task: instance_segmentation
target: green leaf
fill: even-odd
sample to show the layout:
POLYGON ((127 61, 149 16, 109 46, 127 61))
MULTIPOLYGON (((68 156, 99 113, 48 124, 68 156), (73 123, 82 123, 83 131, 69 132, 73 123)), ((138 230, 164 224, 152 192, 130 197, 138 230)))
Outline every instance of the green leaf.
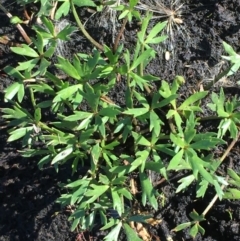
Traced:
POLYGON ((128 109, 128 110, 123 112, 123 114, 129 115, 133 115, 135 117, 140 116, 148 112, 150 110, 147 108, 136 108, 132 109, 128 109))
POLYGON ((175 112, 174 117, 175 122, 178 130, 178 132, 182 134, 183 131, 181 125, 183 122, 183 121, 179 113, 177 112, 175 112))
POLYGON ((145 169, 157 172, 157 173, 161 173, 161 169, 165 168, 164 164, 162 163, 150 162, 146 162, 145 167, 145 169))
POLYGON ((187 144, 188 144, 192 141, 196 134, 196 130, 192 128, 194 128, 194 125, 193 125, 188 129, 187 127, 184 133, 184 139, 187 144))
POLYGON ((95 93, 95 91, 92 86, 88 83, 87 82, 84 86, 84 88, 86 92, 80 91, 81 94, 85 97, 93 111, 94 112, 98 112, 99 99, 100 99, 101 94, 99 93, 95 93))
POLYGON ((233 65, 227 75, 228 76, 230 76, 236 73, 240 67, 240 55, 238 55, 238 63, 233 64, 233 65))
POLYGON ((124 18, 125 17, 129 14, 129 10, 126 10, 122 11, 122 12, 119 16, 118 18, 119 20, 124 18))
POLYGON ((21 55, 35 58, 39 57, 39 55, 35 50, 31 48, 27 45, 26 44, 22 44, 21 47, 11 47, 10 49, 15 53, 21 55))
POLYGON ((47 28, 52 35, 53 37, 55 33, 53 22, 45 16, 43 16, 45 15, 41 16, 41 19, 43 23, 47 28))
POLYGON ((14 96, 18 93, 19 90, 21 85, 23 85, 22 83, 16 82, 14 83, 4 90, 5 94, 4 98, 5 102, 8 102, 8 100, 12 100, 14 96))
POLYGON ((197 197, 204 197, 205 194, 209 184, 209 182, 205 180, 202 180, 199 185, 200 185, 200 186, 197 191, 197 197))
POLYGON ((129 3, 131 9, 132 9, 136 6, 139 1, 140 0, 130 0, 129 3))
POLYGON ((89 205, 89 203, 93 203, 96 199, 106 192, 109 188, 109 185, 98 185, 92 184, 89 186, 93 189, 89 189, 85 194, 86 197, 90 197, 87 202, 89 205))
POLYGON ((230 134, 231 138, 236 139, 238 135, 238 128, 236 124, 232 121, 231 122, 231 123, 229 127, 230 134))
POLYGON ((189 162, 190 161, 193 168, 193 172, 198 172, 202 175, 205 180, 212 184, 214 183, 213 176, 207 171, 206 170, 203 165, 204 163, 205 162, 196 155, 191 155, 193 156, 189 158, 189 162))
POLYGON ((145 165, 145 163, 149 155, 149 151, 147 150, 142 150, 144 151, 139 151, 136 153, 136 157, 137 157, 131 164, 131 168, 130 170, 132 171, 141 165, 144 167, 145 165))
POLYGON ((55 66, 62 70, 69 76, 70 76, 75 79, 80 80, 81 78, 76 69, 70 62, 62 57, 59 56, 58 59, 58 64, 54 64, 57 65, 55 66))
POLYGON ((117 141, 114 141, 108 144, 103 146, 103 149, 112 150, 113 150, 115 149, 113 148, 117 146, 121 143, 117 141))
POLYGON ((19 139, 22 137, 24 137, 28 133, 32 131, 33 131, 33 127, 25 127, 23 128, 19 128, 15 130, 10 132, 10 136, 7 140, 7 142, 11 142, 19 139))
POLYGON ((133 91, 134 96, 137 98, 138 102, 144 106, 145 108, 149 108, 149 105, 145 97, 143 96, 141 96, 143 95, 137 92, 138 91, 133 91))
POLYGON ((95 165, 97 166, 98 165, 98 161, 101 153, 101 149, 99 145, 99 143, 98 143, 94 145, 91 150, 91 154, 92 160, 94 164, 95 165))
POLYGON ((216 192, 218 196, 220 201, 222 200, 224 194, 222 189, 219 183, 218 184, 218 180, 220 183, 221 181, 225 182, 224 185, 228 185, 228 183, 223 179, 225 178, 219 177, 218 176, 217 180, 214 180, 213 182, 215 189, 216 192))
POLYGON ((150 131, 151 133, 153 129, 156 136, 159 136, 161 128, 161 125, 165 124, 160 120, 160 119, 158 115, 153 111, 151 111, 150 114, 150 131))
POLYGON ((146 79, 146 76, 142 76, 138 74, 135 74, 133 71, 132 73, 131 71, 130 76, 132 79, 131 84, 130 82, 130 87, 136 87, 136 85, 139 86, 142 91, 144 90, 144 85, 147 86, 148 80, 148 75, 146 79))
MULTIPOLYGON (((89 57, 88 56, 87 65, 86 72, 94 74, 93 73, 95 72, 92 72, 98 63, 99 61, 100 56, 100 52, 96 50, 93 51, 93 56, 89 57)), ((91 75, 92 77, 90 78, 94 78, 93 76, 95 75, 91 75)), ((97 71, 96 73, 98 73, 97 71)), ((98 77, 97 75, 96 77, 98 77)), ((105 62, 104 63, 105 65, 105 62)))
POLYGON ((12 16, 10 19, 10 23, 13 24, 21 24, 23 22, 20 18, 16 16, 12 16))
POLYGON ((102 118, 99 116, 95 116, 95 129, 98 129, 101 135, 105 140, 106 136, 106 130, 105 125, 109 118, 107 117, 102 117, 102 118))
POLYGON ((45 164, 49 163, 52 159, 51 155, 48 155, 44 157, 38 162, 38 168, 41 170, 45 164))
POLYGON ((72 194, 71 198, 70 205, 74 205, 77 201, 78 204, 84 197, 85 192, 87 191, 88 187, 90 181, 86 181, 85 179, 85 183, 84 181, 81 186, 74 192, 72 194))
POLYGON ((113 226, 118 224, 119 220, 117 219, 110 218, 109 222, 104 225, 106 226, 104 226, 99 230, 104 230, 108 229, 113 226))
POLYGON ((95 1, 89 0, 73 0, 74 5, 75 5, 79 7, 89 6, 90 7, 94 7, 97 5, 93 2, 95 1))
POLYGON ((177 232, 187 228, 191 226, 192 223, 190 222, 185 222, 187 223, 183 223, 179 225, 172 230, 173 231, 177 232))
POLYGON ((199 92, 195 93, 192 95, 179 106, 181 107, 178 107, 178 110, 183 110, 187 109, 187 107, 201 99, 203 99, 208 93, 208 91, 201 91, 203 92, 199 92))
POLYGON ((76 211, 71 215, 74 217, 74 220, 71 227, 71 231, 73 232, 77 227, 79 223, 81 218, 85 216, 85 211, 81 209, 76 211))
POLYGON ((231 119, 223 119, 220 123, 218 127, 219 131, 218 132, 218 136, 216 137, 221 138, 222 138, 230 128, 231 123, 231 119))
POLYGON ((70 147, 66 149, 57 154, 53 159, 51 163, 52 165, 60 161, 65 159, 67 157, 73 152, 73 149, 74 148, 70 147))
POLYGON ((53 99, 53 103, 56 102, 60 102, 67 99, 72 97, 78 90, 82 90, 83 87, 82 84, 76 84, 78 85, 73 85, 64 89, 63 89, 58 92, 57 93, 56 97, 53 99))
POLYGON ((127 237, 127 241, 142 241, 142 239, 140 239, 135 231, 126 223, 123 224, 124 230, 125 232, 127 237))
POLYGON ((85 179, 87 178, 85 177, 81 179, 80 179, 66 185, 66 188, 74 188, 82 185, 87 182, 89 183, 89 180, 85 179))
POLYGON ((25 93, 25 89, 24 84, 20 84, 19 89, 17 96, 18 98, 18 102, 21 103, 24 97, 25 93))
POLYGON ((8 66, 4 68, 4 71, 9 75, 17 79, 17 80, 21 80, 21 81, 25 79, 25 77, 16 69, 10 66, 8 66))
POLYGON ((188 176, 183 178, 178 181, 178 183, 181 183, 181 185, 179 185, 176 191, 177 194, 179 192, 186 189, 195 179, 194 175, 190 175, 188 176))
POLYGON ((146 60, 147 59, 152 56, 153 51, 154 53, 153 48, 152 50, 151 48, 146 50, 135 60, 130 68, 130 70, 133 70, 142 63, 144 63, 146 60))
POLYGON ((122 226, 122 222, 119 222, 116 227, 113 228, 110 232, 104 239, 104 240, 109 241, 118 241, 118 237, 122 226))
POLYGON ((31 71, 36 65, 39 60, 39 58, 34 58, 36 59, 32 59, 28 61, 18 63, 18 67, 17 65, 16 70, 20 71, 24 70, 31 71))
MULTIPOLYGON (((194 143, 189 146, 191 148, 198 150, 210 150, 216 146, 216 145, 221 143, 222 141, 220 138, 218 142, 218 140, 204 139, 206 140, 201 140, 194 143)), ((215 139, 217 139, 216 137, 215 139)))
POLYGON ((230 55, 235 55, 236 53, 232 47, 224 41, 223 42, 223 46, 225 51, 230 55))
POLYGON ((167 170, 174 170, 178 167, 179 163, 181 163, 184 151, 182 148, 171 160, 167 168, 167 170))
POLYGON ((63 16, 65 16, 69 13, 70 7, 70 1, 64 1, 61 5, 57 10, 55 14, 55 19, 57 20, 61 18, 63 14, 63 16))
POLYGON ((237 182, 240 182, 240 176, 232 169, 228 168, 227 172, 229 176, 237 182))
POLYGON ((119 195, 116 188, 111 188, 111 192, 113 203, 113 208, 117 211, 119 216, 121 216, 124 211, 124 209, 121 197, 119 195))
MULTIPOLYGON (((119 190, 118 188, 118 193, 122 194, 123 196, 130 200, 132 200, 132 194, 125 188, 120 188, 119 190)), ((112 184, 114 185, 115 183, 113 180, 112 184)))
POLYGON ((37 37, 36 41, 35 39, 32 40, 34 44, 37 48, 39 54, 42 55, 43 53, 44 44, 42 35, 37 31, 36 32, 37 37))
POLYGON ((141 172, 139 175, 141 183, 142 189, 142 203, 144 207, 146 204, 146 198, 148 198, 149 202, 154 209, 157 210, 158 208, 158 202, 155 196, 155 191, 148 177, 145 173, 141 172))
POLYGON ((145 137, 137 133, 132 131, 132 135, 137 145, 150 146, 151 144, 145 137))
POLYGON ((40 62, 39 69, 39 74, 41 75, 45 75, 46 71, 47 71, 47 67, 50 66, 51 62, 46 60, 45 58, 42 58, 40 62))
POLYGON ((157 35, 158 34, 165 28, 168 22, 169 21, 163 21, 165 22, 160 22, 153 27, 147 37, 145 41, 146 44, 151 43, 152 39, 156 37, 157 35))
POLYGON ((74 111, 74 114, 72 115, 70 115, 64 118, 65 121, 76 121, 85 119, 93 116, 93 113, 80 111, 74 111))
POLYGON ((158 37, 148 40, 148 42, 146 43, 151 44, 158 44, 166 40, 168 37, 169 36, 166 35, 158 37))
POLYGON ((158 101, 152 101, 152 109, 159 108, 160 108, 167 105, 172 101, 176 99, 178 96, 179 95, 173 94, 175 95, 171 95, 158 103, 156 102, 158 101))
POLYGON ((194 224, 196 225, 192 225, 194 226, 190 229, 189 234, 194 238, 195 238, 198 232, 198 223, 194 224))
POLYGON ((193 220, 199 222, 205 220, 204 216, 203 215, 199 215, 194 209, 189 215, 193 220))
POLYGON ((223 199, 235 200, 239 200, 240 198, 240 190, 239 190, 235 188, 229 188, 224 192, 223 199))
POLYGON ((86 129, 91 121, 93 116, 94 115, 91 115, 85 119, 81 122, 77 128, 77 130, 79 130, 86 129))
POLYGON ((36 108, 35 112, 34 113, 34 118, 36 122, 39 122, 41 119, 41 109, 40 108, 36 108))
POLYGON ((69 35, 73 33, 73 32, 77 30, 77 28, 73 26, 69 25, 67 26, 57 34, 57 38, 65 41, 70 40, 69 37, 69 35))
POLYGON ((121 113, 121 111, 112 106, 107 107, 103 108, 99 111, 99 115, 103 116, 107 116, 111 118, 115 118, 117 115, 121 113))
POLYGON ((183 139, 184 138, 182 138, 178 135, 176 135, 172 133, 171 132, 170 137, 171 141, 177 146, 178 146, 183 149, 185 146, 186 145, 183 139))
POLYGON ((202 235, 206 234, 205 233, 205 231, 203 227, 202 226, 201 227, 199 223, 198 226, 198 230, 201 234, 202 235))
POLYGON ((51 58, 53 55, 55 51, 56 45, 58 44, 54 43, 50 46, 52 47, 50 47, 45 51, 47 52, 44 52, 43 56, 46 58, 51 58))

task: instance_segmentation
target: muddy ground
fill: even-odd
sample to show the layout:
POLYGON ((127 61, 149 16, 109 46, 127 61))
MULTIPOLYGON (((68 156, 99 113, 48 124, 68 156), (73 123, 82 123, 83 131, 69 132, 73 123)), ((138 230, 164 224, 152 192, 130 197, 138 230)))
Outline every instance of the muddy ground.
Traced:
MULTIPOLYGON (((19 148, 17 143, 6 144, 7 134, 3 121, 0 116, 0 234, 0 241, 23 241, 27 240, 50 241, 67 241, 76 240, 78 233, 69 231, 70 225, 67 220, 69 213, 65 210, 61 210, 54 200, 59 197, 61 190, 58 186, 59 183, 64 182, 70 177, 71 172, 67 167, 63 167, 57 175, 53 167, 45 167, 41 172, 37 167, 38 160, 24 159, 16 152, 19 148)), ((223 40, 230 44, 238 53, 240 44, 240 0, 180 0, 184 4, 182 18, 183 22, 180 31, 175 31, 173 45, 166 44, 159 49, 159 56, 147 68, 148 72, 162 79, 170 81, 177 75, 183 75, 187 82, 181 89, 181 93, 184 97, 199 88, 199 84, 207 82, 228 65, 222 62, 221 55, 224 54, 222 44, 223 40), (168 51, 172 54, 169 61, 165 60, 164 51, 168 51)), ((172 183, 159 186, 159 190, 163 192, 167 198, 165 205, 154 216, 163 220, 159 225, 150 228, 149 232, 154 235, 152 240, 160 241, 168 240, 169 236, 175 241, 192 240, 188 235, 187 231, 176 233, 169 231, 180 223, 189 221, 189 213, 194 209, 199 212, 203 211, 214 195, 214 191, 210 191, 204 199, 196 200, 194 187, 190 188, 187 192, 176 195, 175 190, 179 179, 175 178, 172 183)), ((207 221, 202 223, 206 231, 204 236, 197 235, 196 241, 240 241, 240 201, 218 201, 207 215, 207 221)), ((112 38, 112 27, 110 22, 103 18, 98 27, 96 23, 100 18, 96 15, 88 20, 86 26, 90 33, 101 43, 111 44, 112 38)), ((13 81, 6 76, 2 70, 7 64, 16 65, 17 57, 10 52, 8 45, 0 44, 0 107, 4 107, 2 90, 13 81)), ((77 32, 72 36, 72 40, 61 54, 71 57, 72 52, 88 52, 93 47, 77 32)), ((4 13, 0 12, 0 36, 8 36, 14 44, 21 42, 21 36, 15 28, 9 24, 9 20, 4 13)), ((123 40, 125 47, 131 49, 134 43, 138 24, 127 25, 123 40)), ((240 171, 240 142, 238 142, 223 166, 224 171, 231 160, 236 171, 240 171)), ((238 74, 221 84, 231 92, 239 95, 240 91, 236 83, 240 79, 240 75, 238 74)), ((14 1, 3 1, 3 5, 13 13, 22 16, 23 12, 14 1)), ((117 103, 122 101, 124 94, 123 87, 120 82, 111 98, 117 103)), ((94 232, 85 234, 86 240, 103 240, 104 235, 97 231, 97 226, 94 232)), ((83 19, 86 20, 92 15, 85 9, 80 11, 83 19)), ((217 123, 205 123, 204 129, 216 129, 217 123)), ((219 87, 214 87, 215 91, 219 91, 219 87)), ((31 34, 30 28, 25 29, 31 34)), ((220 148, 219 153, 224 152, 220 148)), ((126 240, 123 236, 122 240, 126 240)))

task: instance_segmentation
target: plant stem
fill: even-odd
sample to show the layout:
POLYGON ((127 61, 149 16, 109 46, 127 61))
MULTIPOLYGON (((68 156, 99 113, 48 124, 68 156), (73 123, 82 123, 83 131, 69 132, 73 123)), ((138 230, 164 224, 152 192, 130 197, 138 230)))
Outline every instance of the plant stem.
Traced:
POLYGON ((116 38, 113 48, 113 52, 115 53, 118 47, 120 39, 123 34, 125 28, 128 20, 128 17, 126 16, 123 21, 123 23, 119 32, 116 38))
MULTIPOLYGON (((212 207, 217 200, 218 199, 218 195, 216 194, 212 200, 202 214, 204 217, 212 207)), ((225 187, 225 185, 222 185, 221 187, 222 191, 225 187)))
POLYGON ((240 130, 236 138, 237 139, 234 139, 228 147, 226 151, 224 153, 220 159, 221 162, 223 162, 229 153, 236 143, 240 137, 240 130))
POLYGON ((36 102, 34 96, 34 94, 32 88, 29 88, 30 96, 31 101, 34 109, 36 108, 36 102))
MULTIPOLYGON (((239 131, 237 138, 232 141, 230 145, 229 145, 227 149, 220 159, 221 162, 223 162, 229 153, 236 143, 240 137, 240 133, 239 131)), ((212 200, 203 212, 202 215, 205 216, 212 207, 217 200, 218 199, 218 195, 216 194, 212 200)), ((225 187, 225 185, 222 185, 221 187, 222 191, 225 187)))
MULTIPOLYGON (((32 42, 30 38, 28 36, 25 31, 20 24, 16 24, 16 26, 20 32, 27 44, 31 44, 32 42)), ((12 14, 7 11, 5 7, 3 7, 3 6, 0 2, 0 9, 11 19, 13 17, 12 14)))
POLYGON ((44 123, 42 122, 38 122, 38 127, 40 127, 40 128, 45 130, 53 134, 58 134, 58 132, 53 129, 49 127, 44 123))
POLYGON ((74 5, 73 0, 70 0, 72 11, 75 19, 78 25, 78 26, 86 38, 96 47, 101 51, 103 51, 104 50, 102 45, 100 44, 91 37, 84 27, 84 26, 81 21, 77 13, 74 5))
MULTIPOLYGON (((143 76, 144 74, 143 62, 142 62, 139 67, 140 76, 143 76)), ((144 84, 144 88, 148 94, 149 95, 151 95, 152 91, 150 89, 147 84, 144 84)), ((144 46, 142 43, 141 52, 142 54, 144 51, 144 46)))

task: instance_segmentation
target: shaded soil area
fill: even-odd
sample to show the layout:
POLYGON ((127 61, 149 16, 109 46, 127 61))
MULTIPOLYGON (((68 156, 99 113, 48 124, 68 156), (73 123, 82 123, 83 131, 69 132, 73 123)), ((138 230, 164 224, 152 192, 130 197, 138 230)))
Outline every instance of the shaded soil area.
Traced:
MULTIPOLYGON (((45 167, 42 171, 37 168, 38 160, 22 158, 17 151, 21 147, 16 143, 6 143, 7 137, 7 130, 4 122, 0 116, 0 241, 23 241, 27 240, 48 241, 59 241, 84 240, 77 231, 70 232, 70 224, 67 220, 69 215, 68 210, 61 210, 55 201, 60 195, 61 189, 58 185, 71 177, 71 170, 64 166, 57 174, 53 167, 45 167)), ((203 0, 195 1, 180 1, 184 6, 182 16, 183 23, 179 31, 175 30, 171 47, 169 42, 158 49, 159 56, 148 65, 147 72, 166 80, 170 81, 177 75, 183 75, 187 82, 182 86, 180 95, 184 98, 199 89, 199 85, 213 79, 222 69, 226 68, 227 63, 222 62, 221 56, 225 54, 222 45, 223 40, 229 43, 238 53, 240 44, 240 0, 203 0), (170 54, 170 59, 166 61, 164 57, 167 50, 170 54)), ((160 241, 171 240, 175 241, 192 240, 186 231, 175 233, 170 231, 179 224, 190 220, 189 213, 194 209, 201 214, 216 193, 210 191, 204 199, 196 200, 194 187, 181 194, 174 194, 180 178, 174 178, 173 172, 171 184, 164 183, 158 186, 159 192, 163 192, 166 198, 164 207, 153 213, 155 217, 163 220, 160 224, 149 228, 149 232, 152 236, 152 240, 160 241)), ((207 215, 207 221, 202 223, 207 233, 202 236, 198 235, 195 240, 202 241, 224 241, 228 240, 235 241, 240 240, 240 201, 218 201, 207 215)), ((107 15, 101 19, 97 13, 94 17, 85 9, 79 10, 83 20, 87 20, 86 27, 96 40, 111 46, 112 42, 113 27, 107 19, 107 15)), ((0 109, 6 105, 3 100, 3 90, 13 81, 6 76, 2 70, 7 64, 17 65, 17 57, 10 52, 9 46, 0 42, 0 109)), ((66 45, 60 54, 71 58, 71 54, 77 52, 90 52, 92 47, 78 31, 71 37, 72 41, 66 45)), ((21 36, 14 26, 10 26, 9 19, 0 11, 0 36, 7 36, 12 44, 22 42, 21 36)), ((240 143, 238 142, 228 157, 222 168, 224 170, 232 163, 234 170, 240 172, 240 143)), ((133 23, 132 25, 127 25, 123 41, 126 48, 132 49, 136 39, 136 33, 139 29, 138 25, 133 23)), ((224 88, 228 88, 229 95, 240 93, 236 81, 240 80, 240 74, 238 73, 221 84, 224 88)), ((120 81, 112 94, 111 99, 118 103, 124 100, 124 86, 120 81)), ((4 6, 13 14, 23 16, 23 10, 18 7, 14 1, 5 1, 4 6)), ((103 240, 104 236, 97 228, 94 232, 84 234, 85 240, 103 240)), ((204 130, 216 129, 218 124, 210 122, 200 127, 204 130)), ((220 148, 215 151, 220 157, 224 150, 220 148)), ((213 91, 218 91, 220 86, 215 86, 213 91)), ((31 35, 31 29, 25 28, 31 35)), ((120 29, 120 22, 115 26, 120 29)), ((165 0, 166 5, 171 1, 165 0)), ((120 240, 127 240, 122 236, 120 240)))

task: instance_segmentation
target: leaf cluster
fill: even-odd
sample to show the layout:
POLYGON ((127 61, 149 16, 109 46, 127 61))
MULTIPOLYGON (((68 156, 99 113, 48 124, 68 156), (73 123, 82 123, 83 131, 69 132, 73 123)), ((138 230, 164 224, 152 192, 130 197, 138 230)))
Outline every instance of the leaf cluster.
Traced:
MULTIPOLYGON (((148 217, 136 213, 133 206, 137 197, 130 185, 132 174, 137 174, 142 206, 150 206, 155 210, 159 209, 161 195, 151 180, 149 173, 160 175, 168 180, 172 172, 181 172, 188 173, 178 181, 176 192, 184 191, 191 185, 196 185, 196 197, 204 197, 209 186, 214 187, 219 198, 239 198, 238 189, 228 189, 224 194, 220 185, 228 185, 226 178, 216 174, 221 161, 214 158, 211 152, 217 146, 226 144, 223 138, 229 133, 231 138, 237 138, 239 117, 239 101, 236 97, 226 101, 222 88, 219 94, 212 93, 212 102, 207 105, 220 120, 218 133, 212 132, 200 133, 198 126, 201 120, 196 116, 203 112, 201 100, 208 95, 208 91, 196 92, 183 101, 179 101, 178 94, 185 81, 183 77, 177 75, 171 84, 145 72, 145 68, 157 54, 153 47, 154 44, 160 44, 168 37, 160 34, 168 22, 157 23, 151 30, 147 31, 152 15, 148 14, 143 18, 141 29, 138 33, 135 48, 131 51, 120 45, 115 53, 109 46, 104 46, 102 53, 95 49, 88 55, 77 53, 69 60, 58 55, 55 67, 68 77, 64 79, 51 71, 51 59, 54 55, 58 38, 68 42, 68 36, 76 29, 72 26, 67 26, 62 31, 56 32, 53 22, 42 16, 43 27, 34 26, 36 35, 31 46, 11 47, 13 52, 28 59, 15 67, 9 66, 5 68, 6 73, 16 81, 5 90, 5 99, 12 107, 2 109, 3 117, 8 121, 9 133, 8 142, 21 140, 22 146, 21 154, 25 157, 38 157, 40 170, 45 165, 52 164, 58 172, 60 165, 71 164, 73 174, 84 168, 86 170, 78 180, 73 180, 63 186, 65 191, 58 200, 61 205, 73 207, 73 212, 69 218, 72 222, 71 231, 78 227, 82 230, 92 230, 98 216, 100 218, 103 230, 112 228, 105 240, 117 240, 121 229, 125 231, 128 239, 141 240, 129 225, 132 221, 145 223, 148 217), (125 95, 124 104, 120 104, 110 98, 120 76, 125 85, 125 95), (30 97, 30 107, 24 108, 24 97, 30 97), (51 113, 54 118, 46 121, 44 113, 51 113), (152 90, 153 82, 156 82, 157 90, 152 90), (40 141, 42 148, 37 148, 40 141), (127 150, 122 147, 128 145, 127 150)), ((204 234, 204 229, 198 224, 205 219, 194 211, 190 215, 193 221, 176 227, 175 231, 192 226, 190 233, 194 237, 199 232, 204 234)), ((120 7, 121 17, 139 17, 133 9, 137 1, 131 1, 129 6, 120 7)), ((68 14, 70 1, 64 1, 56 13, 60 16, 68 14)), ((239 177, 233 170, 229 170, 230 183, 239 189, 239 177)), ((91 1, 73 1, 76 6, 91 6, 91 1)), ((42 7, 47 2, 41 1, 42 7)))

